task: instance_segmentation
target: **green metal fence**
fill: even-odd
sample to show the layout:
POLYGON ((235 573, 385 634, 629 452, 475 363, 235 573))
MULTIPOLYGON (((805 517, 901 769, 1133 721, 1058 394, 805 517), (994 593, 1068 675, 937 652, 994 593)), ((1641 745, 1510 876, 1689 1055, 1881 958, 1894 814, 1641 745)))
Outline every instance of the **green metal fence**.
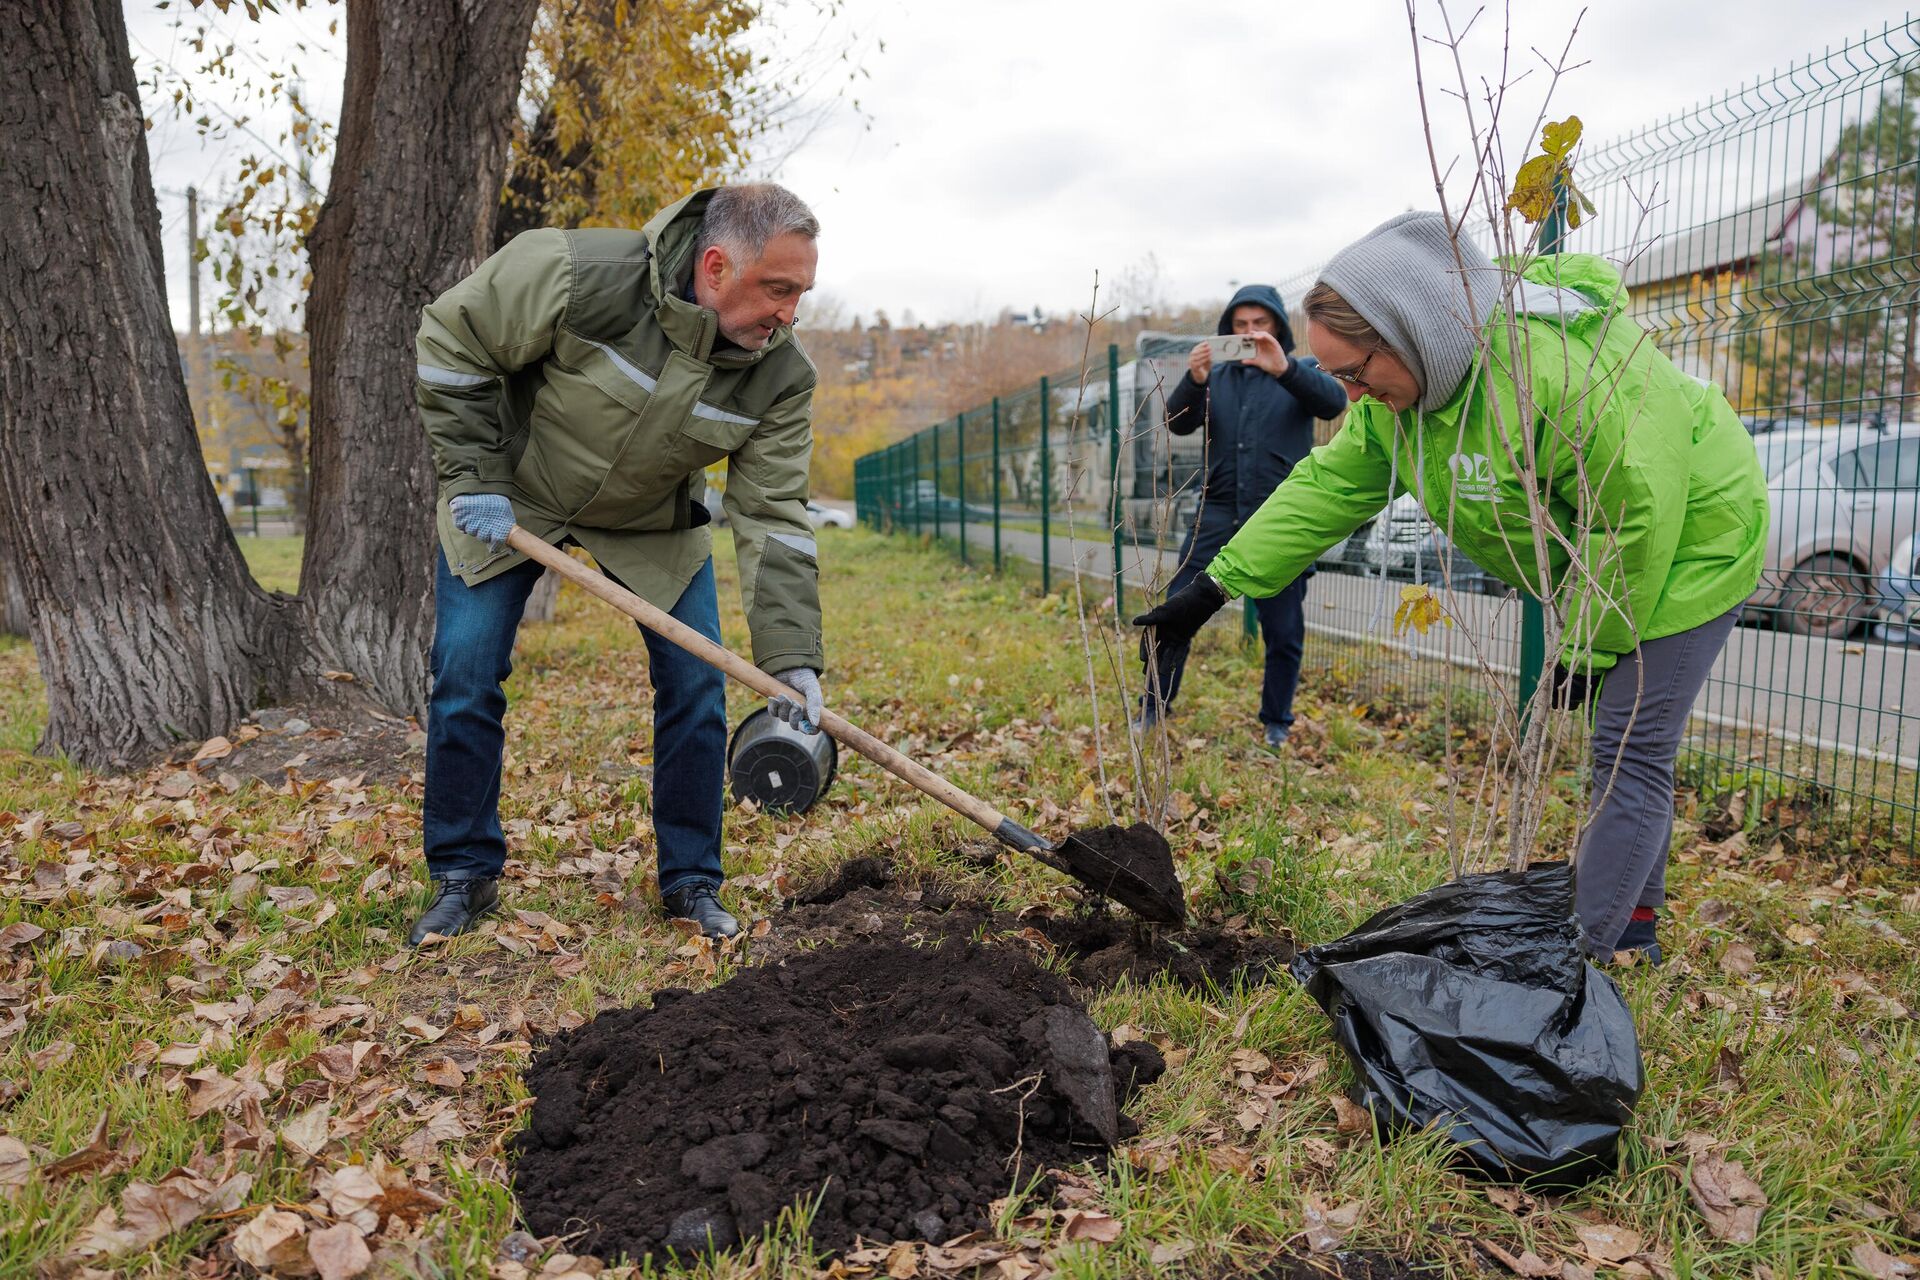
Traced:
MULTIPOLYGON (((1920 809, 1920 231, 1920 20, 1910 18, 1579 154, 1579 180, 1598 212, 1566 236, 1566 250, 1604 254, 1621 267, 1632 298, 1630 314, 1684 370, 1720 386, 1751 429, 1770 487, 1774 528, 1763 580, 1697 707, 1682 765, 1722 827, 1731 821, 1789 855, 1814 832, 1914 850, 1920 809)), ((1041 590, 1058 590, 1068 572, 1110 582, 1114 613, 1171 573, 1196 491, 1200 444, 1165 432, 1162 404, 1196 335, 1144 335, 1137 347, 1008 393, 856 462, 859 517, 874 528, 929 536, 970 562, 1000 568, 1010 556, 1039 563, 1041 590)), ((1407 498, 1323 558, 1309 592, 1309 629, 1365 648, 1309 644, 1309 660, 1364 661, 1363 691, 1380 696, 1431 694, 1480 661, 1521 677, 1523 604, 1457 557, 1407 498), (1395 637, 1388 626, 1400 583, 1444 583, 1455 629, 1395 637)), ((1308 268, 1280 286, 1292 304, 1318 274, 1308 268)))
POLYGON ((1039 564, 1042 593, 1054 591, 1058 574, 1072 569, 1076 553, 1082 575, 1098 576, 1116 611, 1126 606, 1129 555, 1143 539, 1154 547, 1180 531, 1172 504, 1192 488, 1190 475, 1170 482, 1171 464, 1163 465, 1156 479, 1148 461, 1136 466, 1127 446, 1161 436, 1158 396, 1167 384, 1164 370, 1135 359, 1124 360, 1118 346, 1110 346, 1084 368, 1043 378, 855 461, 856 501, 860 519, 872 527, 948 540, 963 562, 989 563, 998 571, 1010 555, 1039 564), (1089 554, 1089 543, 1097 543, 1103 556, 1089 554))

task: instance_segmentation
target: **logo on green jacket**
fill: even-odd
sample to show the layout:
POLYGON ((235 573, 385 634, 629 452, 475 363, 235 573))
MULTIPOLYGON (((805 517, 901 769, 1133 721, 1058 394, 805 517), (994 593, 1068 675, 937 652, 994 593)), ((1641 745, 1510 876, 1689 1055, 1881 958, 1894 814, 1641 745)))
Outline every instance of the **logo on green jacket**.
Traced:
POLYGON ((1492 460, 1485 454, 1455 452, 1449 459, 1449 465, 1454 477, 1454 489, 1456 497, 1478 501, 1491 501, 1494 479, 1492 460))

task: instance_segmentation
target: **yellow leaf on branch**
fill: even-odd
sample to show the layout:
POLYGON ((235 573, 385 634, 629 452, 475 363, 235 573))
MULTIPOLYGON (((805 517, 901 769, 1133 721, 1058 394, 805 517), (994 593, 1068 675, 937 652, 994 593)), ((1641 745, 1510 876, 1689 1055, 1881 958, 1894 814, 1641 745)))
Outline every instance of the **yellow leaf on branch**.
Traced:
POLYGON ((1554 210, 1558 192, 1565 192, 1567 225, 1569 229, 1580 227, 1584 216, 1595 212, 1595 205, 1574 186, 1572 153, 1582 134, 1582 123, 1576 115, 1562 121, 1548 123, 1543 127, 1541 141, 1542 153, 1525 161, 1517 172, 1505 208, 1517 213, 1530 224, 1540 224, 1554 210))
POLYGON ((1440 601, 1426 584, 1410 584, 1401 589, 1400 603, 1394 615, 1394 631, 1396 635, 1403 634, 1409 626, 1423 636, 1437 622, 1450 627, 1453 621, 1444 614, 1440 601))

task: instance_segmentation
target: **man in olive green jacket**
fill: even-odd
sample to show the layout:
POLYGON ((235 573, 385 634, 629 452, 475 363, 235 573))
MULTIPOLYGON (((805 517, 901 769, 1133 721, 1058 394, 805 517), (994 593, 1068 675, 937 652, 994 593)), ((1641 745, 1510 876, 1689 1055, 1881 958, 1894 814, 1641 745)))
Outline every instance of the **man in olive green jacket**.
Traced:
MULTIPOLYGON (((514 523, 550 543, 583 546, 611 577, 715 641, 720 638, 703 470, 726 463, 725 509, 732 525, 755 663, 796 690, 773 713, 805 731, 817 731, 823 656, 814 534, 807 515, 814 368, 790 330, 796 305, 815 280, 817 221, 801 201, 777 185, 757 184, 699 190, 659 214, 640 232, 614 229, 538 230, 522 234, 426 308, 417 340, 418 397, 437 472, 439 552, 422 835, 435 893, 410 938, 460 933, 495 906, 506 846, 498 815, 506 680, 516 629, 540 567, 504 546, 514 523)), ((697 921, 709 936, 731 936, 738 924, 718 903, 726 729, 723 680, 718 672, 643 628, 655 698, 653 801, 660 892, 670 914, 697 921)))

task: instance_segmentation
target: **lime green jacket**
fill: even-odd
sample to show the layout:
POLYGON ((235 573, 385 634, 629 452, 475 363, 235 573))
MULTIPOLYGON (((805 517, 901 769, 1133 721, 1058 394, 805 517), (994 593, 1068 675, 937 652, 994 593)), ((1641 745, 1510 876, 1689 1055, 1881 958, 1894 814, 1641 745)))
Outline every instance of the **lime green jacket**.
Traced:
POLYGON ((1741 603, 1755 590, 1765 550, 1769 510, 1764 478, 1752 440, 1719 389, 1682 373, 1624 313, 1627 296, 1615 267, 1593 255, 1558 255, 1531 263, 1512 309, 1496 311, 1488 326, 1491 352, 1444 407, 1426 414, 1396 413, 1370 396, 1356 402, 1335 439, 1311 452, 1212 562, 1207 571, 1233 595, 1274 595, 1401 493, 1413 493, 1457 548, 1503 583, 1566 608, 1561 660, 1578 669, 1605 671, 1641 642, 1692 629, 1741 603), (1538 552, 1519 459, 1522 448, 1533 452, 1546 535, 1538 552), (1532 409, 1522 422, 1513 369, 1528 370, 1532 409), (1576 555, 1587 571, 1569 577, 1576 555))
POLYGON ((711 192, 701 190, 663 211, 640 232, 616 229, 536 230, 520 235, 425 309, 417 339, 418 403, 434 456, 439 492, 438 532, 449 566, 471 586, 520 563, 519 553, 495 551, 453 527, 448 500, 462 494, 491 493, 510 497, 519 525, 552 544, 572 539, 637 594, 668 610, 712 552, 703 470, 725 460, 729 472, 723 499, 735 540, 754 661, 770 674, 800 666, 824 669, 815 534, 804 508, 809 491, 814 367, 787 327, 752 353, 719 340, 716 314, 685 299, 697 227, 711 192))

